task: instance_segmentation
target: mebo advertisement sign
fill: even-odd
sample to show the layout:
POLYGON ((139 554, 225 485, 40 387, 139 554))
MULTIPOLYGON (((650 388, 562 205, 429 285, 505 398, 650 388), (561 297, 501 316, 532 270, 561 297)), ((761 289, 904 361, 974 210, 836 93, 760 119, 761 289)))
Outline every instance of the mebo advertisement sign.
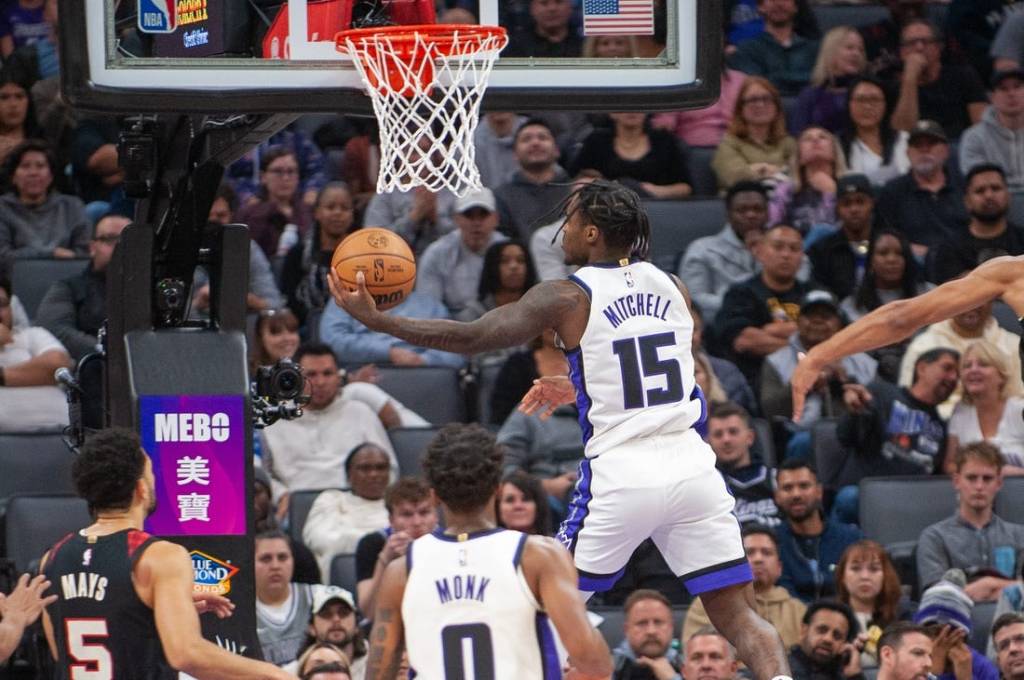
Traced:
POLYGON ((144 448, 151 458, 155 480, 156 508, 145 524, 148 532, 161 536, 244 535, 246 531, 245 477, 246 437, 244 413, 244 399, 241 395, 225 396, 182 395, 178 396, 143 396, 139 397, 140 431, 144 448))

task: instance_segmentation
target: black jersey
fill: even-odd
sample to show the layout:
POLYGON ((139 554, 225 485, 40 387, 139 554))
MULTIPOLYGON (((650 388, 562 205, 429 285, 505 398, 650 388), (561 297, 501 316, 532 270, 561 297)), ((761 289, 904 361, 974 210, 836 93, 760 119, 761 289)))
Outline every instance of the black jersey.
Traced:
POLYGON ((153 611, 139 599, 131 578, 134 566, 145 550, 157 539, 142 531, 126 530, 105 536, 87 537, 80 534, 69 534, 50 550, 44 571, 59 599, 47 608, 52 625, 58 654, 56 677, 65 680, 82 677, 98 680, 170 680, 178 677, 166 660, 156 628, 153 611))

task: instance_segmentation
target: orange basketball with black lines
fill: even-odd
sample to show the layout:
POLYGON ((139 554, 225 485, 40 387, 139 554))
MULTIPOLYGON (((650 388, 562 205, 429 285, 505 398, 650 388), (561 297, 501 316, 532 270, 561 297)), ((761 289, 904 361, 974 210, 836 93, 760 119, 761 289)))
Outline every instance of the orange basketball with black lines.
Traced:
POLYGON ((368 227, 352 233, 339 244, 333 253, 331 265, 349 291, 357 288, 357 272, 363 272, 367 289, 374 298, 378 308, 384 310, 392 308, 407 299, 415 284, 416 265, 413 253, 403 238, 392 231, 377 227, 368 227))

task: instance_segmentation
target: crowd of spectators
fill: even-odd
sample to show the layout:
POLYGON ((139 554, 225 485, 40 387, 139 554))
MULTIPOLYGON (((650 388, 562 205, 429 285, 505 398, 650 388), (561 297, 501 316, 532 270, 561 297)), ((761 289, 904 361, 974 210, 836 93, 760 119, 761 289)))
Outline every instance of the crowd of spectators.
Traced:
MULTIPOLYGON (((275 423, 258 436, 256 578, 261 644, 271 660, 305 671, 320 666, 358 678, 367 648, 357 622, 373 616, 373 597, 383 567, 439 522, 428 488, 417 478, 401 477, 389 430, 429 424, 416 412, 427 404, 401 403, 377 385, 377 365, 446 367, 492 378, 488 423, 506 449, 506 475, 494 509, 503 526, 549 535, 563 516, 581 452, 575 406, 561 407, 546 421, 514 409, 535 377, 566 374, 566 360, 551 333, 506 352, 471 357, 420 348, 366 329, 331 302, 323 281, 334 247, 363 226, 384 226, 407 240, 419 258, 417 288, 392 314, 470 320, 518 299, 533 283, 570 274, 559 255, 560 208, 574 182, 599 177, 620 180, 649 201, 671 201, 680 232, 688 229, 687 201, 698 190, 690 161, 699 150, 717 184, 705 201, 722 201, 726 218, 715 234, 691 241, 671 266, 693 293, 697 379, 711 403, 707 437, 737 504, 759 612, 776 626, 790 649, 795 678, 914 678, 911 667, 958 680, 1024 677, 1024 526, 992 512, 1003 478, 1024 473, 1020 327, 997 301, 931 326, 905 342, 845 359, 822 372, 800 424, 790 421, 789 379, 800 354, 886 302, 916 295, 997 256, 1024 253, 1024 2, 951 0, 942 26, 923 0, 886 0, 889 17, 877 23, 820 30, 808 0, 734 0, 726 3, 721 100, 699 111, 597 115, 487 112, 475 138, 484 188, 461 197, 445 192, 374 193, 380 141, 373 126, 348 120, 343 137, 316 134, 301 123, 279 132, 227 169, 209 220, 245 223, 251 234, 249 297, 253 367, 291 357, 305 371, 310 399, 302 419, 275 423), (949 475, 957 511, 922 534, 912 564, 900 564, 859 528, 858 483, 870 475, 949 475), (813 433, 820 424, 834 424, 839 469, 829 480, 819 478, 813 433), (970 649, 972 607, 993 601, 1003 615, 984 639, 992 649, 970 649), (353 593, 324 585, 337 554, 355 554, 357 583, 353 593), (293 494, 320 489, 301 534, 285 533, 293 494)), ((63 399, 53 383, 53 371, 97 350, 104 334, 106 267, 131 214, 117 157, 118 120, 69 111, 57 95, 56 0, 9 0, 0 11, 0 180, 0 431, 55 430, 67 425, 63 399), (43 258, 79 260, 80 268, 53 285, 29 315, 10 282, 21 261, 43 258)), ((614 678, 732 678, 743 671, 697 601, 689 603, 678 646, 673 643, 673 619, 687 599, 651 544, 642 545, 606 605, 624 607, 625 625, 614 678)), ((574 0, 503 0, 503 23, 514 28, 507 56, 657 57, 660 36, 584 40, 574 0)), ((209 286, 200 270, 193 293, 193 313, 201 318, 209 307, 209 286)), ((476 3, 450 1, 439 9, 471 14, 476 3)))

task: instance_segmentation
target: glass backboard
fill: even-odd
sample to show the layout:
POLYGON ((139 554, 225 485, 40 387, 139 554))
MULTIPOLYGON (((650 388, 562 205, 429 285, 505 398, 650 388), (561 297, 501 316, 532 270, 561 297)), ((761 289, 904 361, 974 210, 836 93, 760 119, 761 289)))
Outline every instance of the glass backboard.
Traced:
POLYGON ((436 3, 449 9, 436 10, 433 0, 179 0, 60 0, 62 56, 65 94, 75 107, 112 112, 244 113, 307 112, 370 113, 370 103, 349 57, 335 49, 335 34, 348 27, 390 18, 398 23, 478 23, 503 26, 509 31, 510 43, 497 59, 483 107, 492 110, 667 110, 703 106, 717 99, 721 61, 721 3, 717 0, 451 0, 436 3))

